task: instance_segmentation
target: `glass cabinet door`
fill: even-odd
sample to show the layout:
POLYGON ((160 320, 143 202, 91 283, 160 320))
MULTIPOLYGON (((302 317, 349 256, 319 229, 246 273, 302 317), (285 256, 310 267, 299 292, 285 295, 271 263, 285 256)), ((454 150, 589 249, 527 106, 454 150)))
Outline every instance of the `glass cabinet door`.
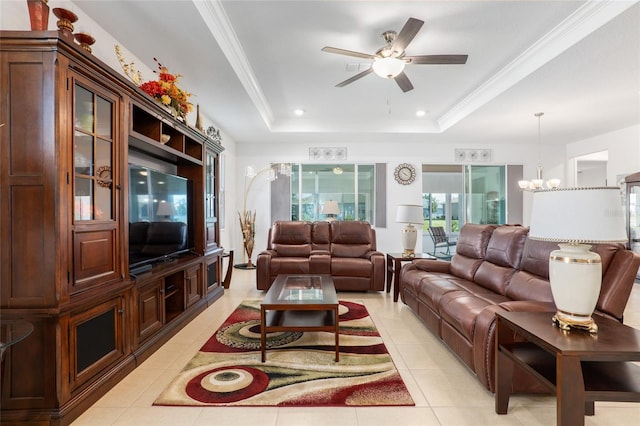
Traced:
POLYGON ((114 190, 116 148, 118 136, 116 119, 120 104, 117 96, 105 88, 74 74, 72 89, 73 113, 71 117, 73 128, 72 175, 70 181, 72 191, 73 247, 74 268, 69 290, 70 294, 121 279, 121 250, 116 199, 118 192, 114 190))
POLYGON ((76 83, 74 94, 74 127, 74 221, 109 220, 114 220, 112 185, 113 145, 113 120, 114 102, 99 95, 76 83))
POLYGON ((213 150, 207 148, 205 151, 205 187, 204 202, 205 236, 205 250, 216 249, 218 245, 219 229, 218 219, 217 193, 216 181, 218 156, 213 150))

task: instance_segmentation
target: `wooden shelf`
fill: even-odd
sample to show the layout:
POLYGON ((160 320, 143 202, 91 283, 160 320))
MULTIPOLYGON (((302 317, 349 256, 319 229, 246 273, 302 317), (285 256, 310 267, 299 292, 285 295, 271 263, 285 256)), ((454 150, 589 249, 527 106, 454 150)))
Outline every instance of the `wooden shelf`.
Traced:
POLYGON ((131 128, 129 134, 129 145, 139 150, 150 154, 156 157, 176 163, 186 160, 199 165, 203 165, 203 143, 189 136, 176 127, 177 124, 160 115, 155 115, 135 103, 131 103, 131 128), (166 143, 162 143, 162 135, 168 135, 169 139, 166 143))

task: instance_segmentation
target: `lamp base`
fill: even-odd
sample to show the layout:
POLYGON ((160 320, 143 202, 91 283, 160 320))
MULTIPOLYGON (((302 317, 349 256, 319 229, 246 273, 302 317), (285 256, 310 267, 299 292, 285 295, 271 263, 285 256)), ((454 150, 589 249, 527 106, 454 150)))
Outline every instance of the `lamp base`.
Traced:
POLYGON ((598 328, 591 316, 594 311, 600 294, 602 271, 601 259, 598 254, 589 250, 590 246, 586 244, 559 244, 560 249, 552 251, 549 258, 549 280, 553 298, 557 311, 552 321, 561 329, 567 331, 574 329, 586 330, 592 333, 597 333, 598 328))
POLYGON ((412 249, 404 249, 402 256, 404 258, 413 258, 415 255, 415 251, 412 249))
POLYGON ((409 223, 402 230, 403 257, 413 257, 416 244, 417 240, 417 229, 413 225, 409 223))
POLYGON ((558 310, 552 318, 553 323, 562 330, 567 331, 574 329, 585 330, 592 334, 596 334, 599 328, 591 316, 586 316, 566 313, 558 310))

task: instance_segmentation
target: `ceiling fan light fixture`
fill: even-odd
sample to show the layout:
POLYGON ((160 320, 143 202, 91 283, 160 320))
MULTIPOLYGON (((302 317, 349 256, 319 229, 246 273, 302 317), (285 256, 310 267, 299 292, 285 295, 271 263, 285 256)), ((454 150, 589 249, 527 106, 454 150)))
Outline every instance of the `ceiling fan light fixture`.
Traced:
POLYGON ((398 59, 394 57, 385 57, 383 58, 376 58, 373 63, 372 66, 373 71, 379 76, 384 78, 393 79, 404 70, 405 65, 405 61, 398 59))

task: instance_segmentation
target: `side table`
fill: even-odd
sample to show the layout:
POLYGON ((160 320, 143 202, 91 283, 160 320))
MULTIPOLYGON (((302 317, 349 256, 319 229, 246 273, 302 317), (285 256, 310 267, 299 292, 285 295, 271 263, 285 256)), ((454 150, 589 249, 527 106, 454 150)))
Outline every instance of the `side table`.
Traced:
POLYGON ((557 425, 567 426, 584 425, 584 415, 594 415, 594 401, 609 401, 640 402, 640 367, 631 361, 640 361, 640 330, 625 325, 613 319, 593 316, 599 328, 597 335, 578 330, 567 332, 552 325, 553 312, 497 312, 496 317, 496 379, 495 410, 497 414, 506 414, 510 395, 512 391, 512 377, 514 365, 518 365, 545 384, 557 397, 557 425), (514 333, 525 339, 514 342, 514 333))
POLYGON ((232 274, 233 268, 233 264, 234 250, 230 249, 229 251, 224 251, 220 259, 220 271, 222 271, 222 266, 223 262, 221 261, 225 258, 228 258, 228 264, 226 273, 224 279, 222 283, 224 289, 228 289, 231 281, 232 274))
POLYGON ((402 264, 402 262, 408 262, 417 259, 433 259, 434 257, 428 254, 420 253, 416 253, 410 257, 404 257, 402 253, 387 253, 386 256, 387 271, 386 284, 386 292, 389 293, 393 284, 394 291, 393 296, 394 302, 397 302, 399 295, 399 287, 402 264))

